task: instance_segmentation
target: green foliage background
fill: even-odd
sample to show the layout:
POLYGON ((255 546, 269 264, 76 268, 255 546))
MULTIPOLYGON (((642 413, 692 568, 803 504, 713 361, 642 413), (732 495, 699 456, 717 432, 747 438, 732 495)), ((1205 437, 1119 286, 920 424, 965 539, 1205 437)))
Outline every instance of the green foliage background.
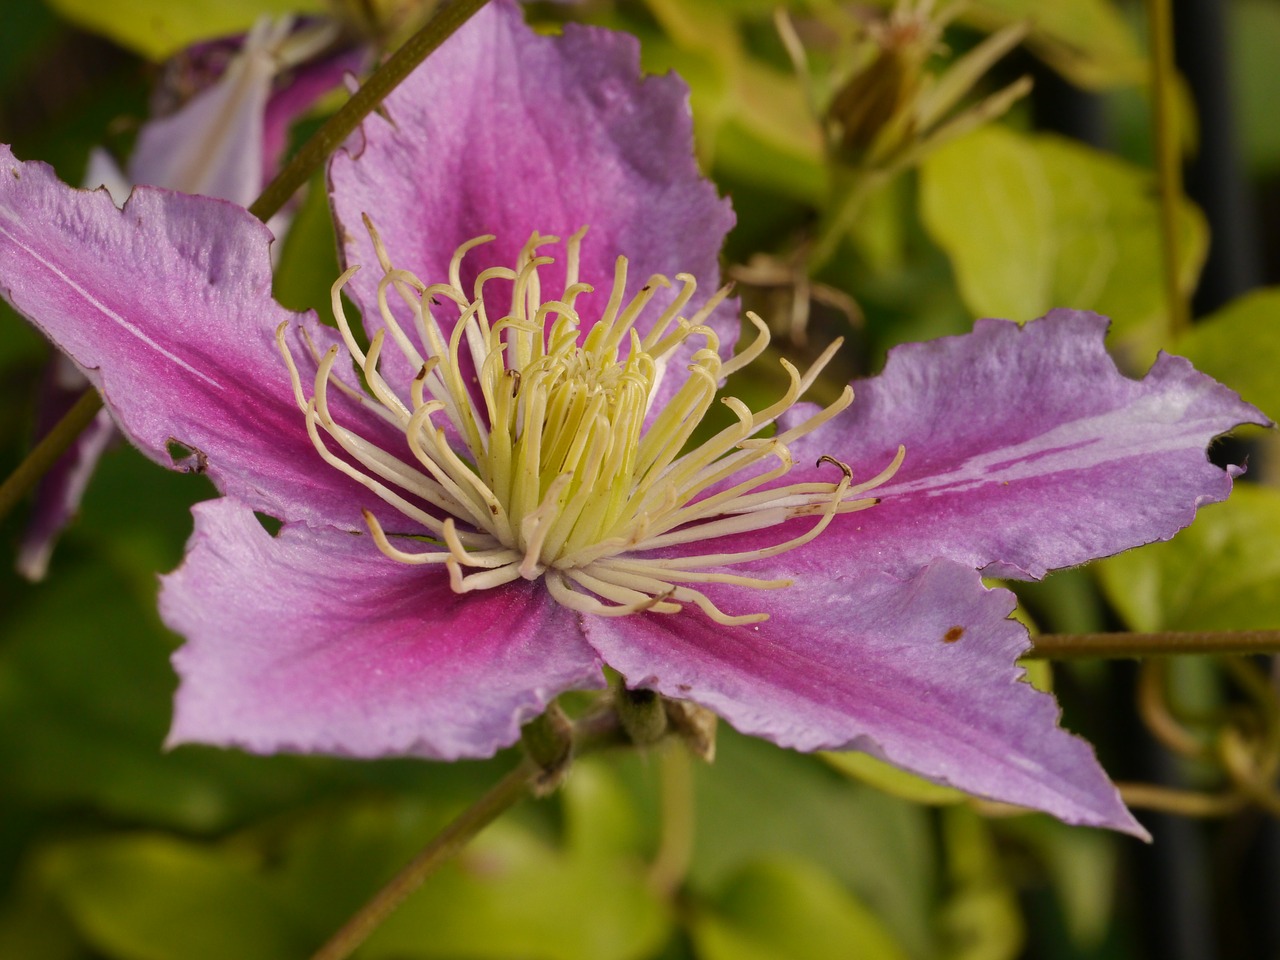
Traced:
MULTIPOLYGON (((190 525, 188 506, 214 493, 202 480, 162 472, 124 447, 108 455, 45 583, 30 585, 0 568, 0 957, 57 960, 280 960, 308 955, 442 824, 509 768, 515 757, 452 765, 255 756, 198 747, 162 749, 175 681, 166 659, 177 643, 155 614, 156 575, 177 565, 190 525)), ((524 805, 486 833, 393 917, 359 955, 368 958, 819 960, 855 957, 967 960, 1141 956, 1137 894, 1119 870, 1137 842, 989 808, 858 757, 801 756, 722 730, 716 764, 687 770, 678 756, 607 755, 581 762, 556 798, 524 805), (694 824, 675 887, 654 882, 654 859, 673 854, 670 822, 683 816, 694 824)), ((976 315, 1029 319, 1056 305, 1094 309, 1114 317, 1113 347, 1128 371, 1141 373, 1161 347, 1183 354, 1273 415, 1280 410, 1280 290, 1259 290, 1171 338, 1159 266, 1159 228, 1140 85, 1146 71, 1140 17, 1107 1, 981 0, 948 32, 944 64, 992 29, 1026 15, 1037 19, 1021 57, 1105 97, 1117 154, 1032 131, 1026 109, 943 146, 872 197, 822 273, 797 291, 796 255, 830 199, 831 170, 804 90, 787 60, 765 0, 652 0, 531 7, 536 18, 581 17, 635 32, 649 69, 677 68, 691 85, 700 158, 738 210, 726 263, 767 255, 777 282, 741 288, 751 306, 782 317, 809 288, 856 301, 855 322, 817 296, 802 353, 843 334, 851 340, 841 377, 875 369, 894 342, 965 331, 976 315)), ((194 40, 247 27, 262 11, 319 11, 315 0, 182 4, 152 0, 2 0, 0 13, 0 137, 26 159, 45 158, 76 183, 91 145, 125 146, 143 116, 154 62, 194 40)), ((1027 615, 1048 631, 1275 628, 1280 625, 1280 513, 1271 440, 1252 437, 1251 483, 1176 539, 1026 588, 1027 615)), ((1263 179, 1280 172, 1280 140, 1272 123, 1280 17, 1262 0, 1233 4, 1233 59, 1250 174, 1263 179)), ((35 388, 47 349, 6 307, 0 310, 0 469, 7 473, 27 450, 35 388)), ((337 260, 320 190, 311 190, 281 256, 276 293, 287 306, 324 308, 337 260)), ((1105 765, 1126 754, 1133 704, 1116 701, 1114 670, 1092 662, 1057 672, 1068 724, 1096 740, 1105 765)), ((1187 200, 1179 208, 1181 287, 1193 290, 1210 239, 1202 214, 1187 200)), ((1210 660, 1180 666, 1187 701, 1213 712, 1232 697, 1229 683, 1210 660)), ((1187 771, 1189 782, 1215 790, 1222 772, 1205 763, 1187 771)), ((836 53, 813 50, 814 77, 833 77, 836 53)), ((792 3, 794 16, 833 13, 833 3, 792 3)), ((8 548, 22 529, 19 516, 1 527, 8 548)), ((745 395, 768 396, 769 384, 743 384, 745 395)))

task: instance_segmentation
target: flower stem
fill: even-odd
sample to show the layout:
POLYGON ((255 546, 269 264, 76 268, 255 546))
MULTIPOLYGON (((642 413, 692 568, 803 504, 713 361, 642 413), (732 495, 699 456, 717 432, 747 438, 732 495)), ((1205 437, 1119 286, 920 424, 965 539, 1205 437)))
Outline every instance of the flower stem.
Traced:
POLYGON ((834 256, 841 241, 855 222, 866 201, 883 183, 886 178, 874 170, 839 171, 833 167, 832 175, 838 182, 831 201, 830 213, 822 219, 818 228, 817 235, 807 257, 807 272, 810 277, 815 276, 834 256))
POLYGON ((1250 631, 1201 631, 1181 632, 1070 634, 1048 634, 1035 637, 1032 648, 1024 657, 1035 659, 1137 658, 1156 655, 1191 654, 1245 655, 1280 652, 1280 630, 1254 630, 1250 631))
POLYGON ((1170 335, 1175 337, 1186 331, 1190 322, 1188 304, 1181 291, 1177 206, 1182 194, 1179 138, 1173 115, 1174 74, 1171 0, 1146 0, 1151 40, 1151 90, 1163 265, 1170 335))
POLYGON ((313 956, 311 960, 346 960, 387 917, 437 869, 451 858, 488 825, 526 796, 541 771, 535 763, 527 760, 510 772, 475 803, 444 828, 426 847, 368 902, 313 956))
MULTIPOLYGON (((544 796, 549 774, 557 785, 569 757, 551 759, 558 767, 548 769, 527 753, 525 759, 485 794, 436 835, 421 852, 380 890, 313 956, 310 960, 346 960, 406 898, 421 886, 426 879, 499 816, 528 795, 544 796)), ((611 709, 588 713, 573 723, 568 735, 572 747, 571 757, 629 744, 615 712, 611 709)), ((535 723, 525 742, 527 751, 532 739, 535 750, 549 742, 548 732, 535 723)), ((550 726, 557 728, 556 739, 564 732, 559 730, 561 716, 557 709, 550 720, 550 726)))
POLYGON ((668 897, 678 890, 683 882, 692 858, 694 839, 694 787, 691 755, 685 743, 676 739, 668 739, 658 750, 660 786, 661 830, 658 849, 649 870, 650 883, 662 895, 668 897))
POLYGON ((1237 812, 1247 804, 1247 798, 1237 793, 1216 794, 1144 783, 1117 782, 1117 787, 1126 805, 1188 817, 1208 818, 1225 816, 1237 812))
POLYGON ((96 389, 89 388, 76 402, 71 409, 36 445, 8 478, 0 486, 0 518, 4 517, 57 461, 95 417, 102 406, 102 399, 96 389))
POLYGON ((454 0, 436 13, 424 26, 400 47, 305 144, 271 182, 248 210, 264 222, 278 212, 298 188, 307 181, 328 155, 345 141, 367 115, 421 62, 485 5, 488 0, 454 0))

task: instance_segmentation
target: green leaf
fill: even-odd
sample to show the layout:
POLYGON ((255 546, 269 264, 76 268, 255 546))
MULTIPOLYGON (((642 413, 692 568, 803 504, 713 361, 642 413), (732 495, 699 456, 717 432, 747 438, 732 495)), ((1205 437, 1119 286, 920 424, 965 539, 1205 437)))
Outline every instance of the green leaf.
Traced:
MULTIPOLYGON (((65 914, 32 861, 40 859, 36 856, 27 859, 20 867, 17 875, 7 886, 5 901, 0 906, 0 958, 38 958, 42 960, 88 960, 89 954, 82 941, 68 923, 65 914)), ((9 816, 10 810, 0 808, 0 816, 9 816)))
POLYGON ((322 322, 333 325, 330 288, 341 272, 337 258, 335 232, 329 212, 327 193, 323 174, 312 179, 300 208, 284 238, 273 276, 273 294, 284 307, 299 311, 315 309, 322 322))
POLYGON ((163 60, 196 41, 247 31, 260 16, 324 12, 327 6, 320 0, 187 0, 177 3, 167 0, 46 0, 56 11, 82 29, 99 34, 152 60, 163 60))
MULTIPOLYGON (((212 845, 147 834, 59 844, 44 854, 40 865, 48 887, 79 930, 101 953, 122 960, 197 960, 232 957, 249 960, 307 956, 399 870, 454 814, 460 804, 422 792, 420 796, 368 796, 295 809, 289 818, 271 822, 212 845)), ((516 956, 554 960, 633 960, 652 955, 670 936, 670 911, 648 882, 644 859, 632 844, 630 799, 605 764, 575 767, 566 802, 564 843, 558 843, 510 815, 493 825, 428 880, 362 949, 361 957, 502 958, 516 956)))
POLYGON ((821 753, 822 758, 840 772, 889 794, 915 803, 938 805, 963 802, 967 795, 956 789, 936 784, 861 752, 821 753))
POLYGON ((1021 951, 1024 933, 1016 892, 1007 878, 988 823, 965 807, 954 806, 942 810, 943 837, 947 853, 949 887, 941 918, 945 941, 943 956, 950 960, 1014 960, 1021 951))
MULTIPOLYGON (((290 795, 298 787, 298 761, 271 761, 212 751, 163 751, 175 680, 168 662, 174 640, 160 624, 155 609, 155 567, 134 567, 137 554, 124 543, 143 543, 146 532, 122 533, 113 557, 85 548, 90 532, 80 531, 60 548, 50 579, 34 587, 8 575, 1 581, 6 643, 0 650, 0 792, 38 804, 69 805, 201 830, 224 820, 243 802, 290 795)), ((145 479, 149 473, 168 483, 183 479, 142 463, 147 469, 129 498, 122 495, 116 515, 123 526, 132 512, 155 511, 155 519, 171 522, 170 506, 145 479)), ((96 498, 118 478, 119 461, 141 461, 134 453, 112 456, 96 498)), ((178 511, 176 536, 181 537, 185 517, 178 511)))
POLYGON ((834 876, 875 912, 913 956, 928 954, 932 948, 930 923, 935 865, 926 810, 845 778, 817 758, 783 750, 764 741, 742 736, 721 726, 715 764, 695 770, 697 820, 690 882, 699 891, 714 892, 750 863, 782 854, 809 861, 834 876))
POLYGON ((23 366, 33 366, 41 361, 47 352, 42 336, 6 303, 0 300, 0 371, 23 366))
POLYGON ((1268 288, 1240 297, 1212 315, 1197 322, 1190 331, 1175 343, 1171 351, 1191 360, 1199 370, 1235 389, 1246 399, 1273 416, 1280 413, 1280 317, 1280 288, 1268 288))
POLYGON ((131 587, 105 566, 60 570, 57 578, 37 587, 14 586, 16 593, 6 606, 6 644, 0 664, 0 784, 6 792, 40 798, 74 800, 148 816, 200 817, 207 800, 198 784, 165 774, 159 761, 173 684, 167 661, 169 642, 156 622, 154 611, 136 601, 131 587), (93 629, 85 629, 85 617, 92 617, 93 629))
POLYGON ((1026 44, 1056 70, 1076 85, 1090 90, 1141 83, 1147 75, 1146 63, 1136 38, 1119 8, 1108 0, 1072 0, 1068 4, 1057 0, 974 0, 966 9, 962 19, 989 29, 1020 21, 1029 21, 1033 27, 1026 44))
POLYGON ((647 38, 642 48, 645 69, 656 72, 674 69, 689 84, 698 151, 705 166, 734 181, 772 190, 785 197, 812 205, 825 201, 827 190, 820 130, 795 72, 767 63, 747 50, 741 33, 742 17, 768 17, 769 8, 712 0, 646 0, 666 34, 647 38))
POLYGON ((202 495, 205 485, 159 469, 128 449, 108 455, 93 483, 84 518, 59 548, 50 577, 39 585, 26 584, 9 571, 0 572, 0 607, 4 612, 4 643, 0 647, 0 795, 35 807, 70 808, 199 831, 222 829, 247 817, 287 807, 313 790, 370 783, 451 798, 474 795, 509 761, 444 765, 408 761, 358 762, 285 756, 263 757, 205 747, 162 748, 170 720, 175 678, 168 660, 177 639, 161 626, 156 610, 156 567, 176 563, 189 522, 185 506, 189 495, 202 495))
POLYGON ((560 791, 560 799, 563 810, 566 844, 577 856, 610 860, 622 857, 638 857, 647 843, 632 799, 622 782, 606 760, 598 757, 576 760, 571 774, 560 791))
POLYGON ((773 858, 748 865, 731 878, 709 909, 697 911, 691 928, 698 955, 706 960, 846 960, 851 957, 873 957, 879 960, 906 960, 908 954, 873 913, 825 872, 804 860, 773 858))
POLYGON ((1275 123, 1275 105, 1280 99, 1280 72, 1275 69, 1276 50, 1280 48, 1280 8, 1271 0, 1237 0, 1226 7, 1229 35, 1229 53, 1226 58, 1232 81, 1231 88, 1236 94, 1234 102, 1243 149, 1250 165, 1259 173, 1273 173, 1280 168, 1280 124, 1275 123))
MULTIPOLYGON (((1027 136, 1002 127, 987 127, 941 149, 926 160, 922 168, 922 213, 927 229, 952 260, 961 294, 973 314, 1028 320, 1056 307, 1096 310, 1113 318, 1115 339, 1145 361, 1163 339, 1165 308, 1160 263, 1159 216, 1150 172, 1094 150, 1053 136, 1027 136)), ((1198 275, 1207 245, 1207 229, 1197 208, 1185 201, 1179 208, 1180 283, 1189 292, 1198 275)))
POLYGON ((507 817, 490 827, 424 885, 371 939, 362 957, 505 958, 516 956, 552 960, 634 960, 652 955, 669 937, 671 920, 667 907, 648 883, 643 859, 630 846, 629 801, 605 765, 579 762, 566 784, 566 843, 559 848, 507 817))
POLYGON ((1054 200, 1047 174, 1031 140, 999 127, 982 129, 933 153, 922 165, 921 199, 923 220, 933 236, 951 257, 962 296, 974 314, 1026 320, 1043 314, 1052 304, 1053 272, 1057 249, 1054 227, 1054 200))
MULTIPOLYGON (((0 91, 9 94, 11 85, 17 87, 16 82, 29 67, 31 62, 41 56, 48 56, 48 46, 56 33, 58 25, 56 20, 43 4, 10 0, 0 4, 0 16, 5 17, 5 29, 0 32, 0 91)), ((23 92, 20 88, 11 91, 21 97, 23 92)))
POLYGON ((258 875, 251 860, 226 849, 205 848, 162 836, 137 835, 64 844, 49 851, 43 864, 50 886, 75 924, 99 951, 118 960, 288 960, 307 955, 309 942, 291 919, 267 883, 258 875))
POLYGON ((1105 936, 1116 905, 1116 890, 1118 849, 1117 836, 1106 831, 1072 827, 1043 814, 1009 819, 998 824, 998 833, 1012 835, 1028 847, 1046 874, 1063 914, 1066 929, 1074 943, 1083 950, 1096 949, 1105 936))
POLYGON ((1280 490, 1240 483, 1226 502, 1203 508, 1194 524, 1167 543, 1154 544, 1102 561, 1097 568, 1104 591, 1130 628, 1139 631, 1273 629, 1280 620, 1280 539, 1280 490))
POLYGON ((790 72, 784 72, 753 58, 744 58, 730 74, 727 113, 715 150, 717 169, 723 168, 743 180, 774 189, 784 196, 809 203, 820 203, 826 200, 827 181, 820 130, 796 76, 790 72))

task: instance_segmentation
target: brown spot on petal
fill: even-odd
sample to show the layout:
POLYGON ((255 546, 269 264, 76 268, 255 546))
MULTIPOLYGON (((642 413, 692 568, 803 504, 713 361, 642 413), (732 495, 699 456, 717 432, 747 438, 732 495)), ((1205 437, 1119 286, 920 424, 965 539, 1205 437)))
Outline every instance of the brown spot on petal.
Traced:
POLYGON ((965 627, 957 625, 948 629, 943 636, 943 642, 948 643, 953 643, 961 639, 965 632, 965 627))

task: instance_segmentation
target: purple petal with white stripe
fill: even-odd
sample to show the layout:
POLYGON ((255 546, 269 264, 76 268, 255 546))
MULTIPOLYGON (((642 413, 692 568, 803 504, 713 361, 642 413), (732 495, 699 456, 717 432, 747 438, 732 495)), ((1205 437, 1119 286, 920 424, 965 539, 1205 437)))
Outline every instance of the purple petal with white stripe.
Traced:
MULTIPOLYGON (((321 353, 338 338, 334 331, 277 306, 270 295, 269 231, 244 210, 222 201, 139 187, 121 211, 105 191, 79 191, 62 184, 45 164, 16 162, 7 147, 0 147, 0 271, 6 299, 46 334, 100 390, 128 438, 157 463, 208 473, 222 491, 279 518, 358 528, 360 506, 378 504, 364 489, 324 462, 312 447, 275 339, 276 326, 290 320, 289 337, 296 356, 308 355, 301 331, 305 329, 321 353)), ((382 420, 339 395, 332 399, 342 420, 389 447, 395 436, 382 420)), ((397 529, 407 529, 403 516, 390 512, 397 529)))
POLYGON ((827 427, 793 445, 801 476, 824 453, 852 464, 856 476, 873 475, 905 444, 906 459, 893 480, 874 491, 881 501, 874 509, 839 517, 812 546, 794 555, 795 568, 811 571, 868 567, 906 577, 935 558, 947 558, 994 576, 1030 578, 1169 537, 1192 521, 1198 506, 1226 498, 1232 475, 1208 461, 1205 450, 1214 438, 1241 424, 1270 424, 1260 412, 1180 358, 1162 355, 1142 381, 1122 376, 1103 346, 1108 320, 1093 314, 1062 310, 1022 326, 999 320, 980 320, 972 334, 894 348, 880 376, 856 384, 853 407, 827 427))
MULTIPOLYGON (((171 115, 149 121, 140 132, 126 177, 102 149, 92 150, 85 182, 90 186, 105 185, 118 206, 124 205, 134 182, 213 196, 247 206, 260 192, 265 181, 277 168, 289 127, 322 94, 340 82, 344 70, 355 65, 358 54, 350 51, 299 67, 281 90, 274 90, 277 74, 288 66, 290 22, 262 20, 245 39, 242 49, 232 55, 220 78, 171 115)), ((57 538, 74 516, 99 458, 116 434, 109 413, 104 411, 68 448, 38 485, 17 563, 18 571, 32 580, 43 579, 57 538)), ((53 358, 41 399, 37 438, 49 430, 89 384, 62 356, 53 358)))

